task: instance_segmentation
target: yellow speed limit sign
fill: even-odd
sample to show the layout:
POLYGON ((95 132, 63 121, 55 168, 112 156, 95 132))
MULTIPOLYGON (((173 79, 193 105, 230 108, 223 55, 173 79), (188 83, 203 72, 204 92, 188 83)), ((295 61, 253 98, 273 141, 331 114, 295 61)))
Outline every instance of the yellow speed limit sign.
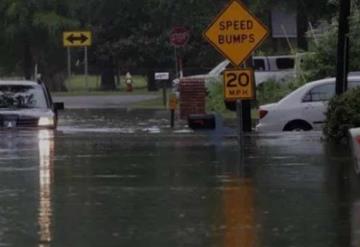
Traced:
POLYGON ((224 71, 224 96, 225 100, 249 100, 255 98, 255 88, 254 71, 250 67, 245 69, 229 69, 224 71))

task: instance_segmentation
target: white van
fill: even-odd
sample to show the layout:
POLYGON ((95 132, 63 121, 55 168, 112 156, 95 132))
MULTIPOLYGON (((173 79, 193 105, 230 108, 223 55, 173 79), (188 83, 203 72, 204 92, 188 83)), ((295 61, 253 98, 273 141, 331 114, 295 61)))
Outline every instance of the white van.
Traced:
MULTIPOLYGON (((255 78, 256 86, 268 80, 272 79, 278 82, 283 82, 292 77, 295 77, 296 73, 296 68, 295 70, 297 56, 293 55, 282 55, 278 56, 253 56, 253 67, 255 71, 255 78)), ((224 60, 216 66, 207 74, 195 75, 185 77, 183 78, 190 79, 204 79, 207 86, 212 82, 218 79, 222 75, 224 70, 233 67, 229 60, 224 60)), ((177 77, 173 82, 173 87, 177 88, 179 82, 181 81, 177 77)))
POLYGON ((266 81, 271 79, 279 82, 283 82, 292 77, 295 77, 296 73, 295 64, 295 56, 287 55, 282 56, 263 56, 253 57, 253 67, 255 71, 255 76, 256 86, 266 81))

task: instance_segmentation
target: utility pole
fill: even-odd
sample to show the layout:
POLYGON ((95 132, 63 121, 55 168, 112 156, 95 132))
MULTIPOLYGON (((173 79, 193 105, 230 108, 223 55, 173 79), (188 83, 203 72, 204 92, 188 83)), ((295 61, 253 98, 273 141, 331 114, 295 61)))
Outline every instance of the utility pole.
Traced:
MULTIPOLYGON (((244 132, 250 132, 252 131, 251 110, 251 100, 243 100, 241 105, 242 111, 242 119, 239 121, 242 121, 242 128, 244 132)), ((251 56, 245 61, 246 67, 252 67, 252 56, 251 56)), ((247 7, 249 3, 249 0, 243 0, 244 3, 247 7)))
POLYGON ((337 63, 336 86, 336 95, 340 95, 347 90, 347 79, 349 63, 349 20, 351 4, 351 0, 340 0, 339 26, 338 31, 337 59, 337 63))

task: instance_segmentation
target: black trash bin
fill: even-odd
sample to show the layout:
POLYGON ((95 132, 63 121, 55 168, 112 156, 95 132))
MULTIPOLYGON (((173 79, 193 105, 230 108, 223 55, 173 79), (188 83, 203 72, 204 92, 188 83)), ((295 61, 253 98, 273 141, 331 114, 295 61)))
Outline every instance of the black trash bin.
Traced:
POLYGON ((213 114, 190 114, 188 117, 188 124, 189 128, 196 130, 203 129, 214 129, 216 128, 215 115, 213 114))

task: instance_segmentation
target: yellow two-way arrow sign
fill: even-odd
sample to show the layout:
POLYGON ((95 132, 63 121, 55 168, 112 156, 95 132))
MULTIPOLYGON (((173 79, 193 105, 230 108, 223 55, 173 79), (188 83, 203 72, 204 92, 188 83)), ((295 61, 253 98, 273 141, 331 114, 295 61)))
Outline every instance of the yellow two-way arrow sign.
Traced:
POLYGON ((66 47, 78 47, 91 46, 92 44, 92 33, 89 31, 66 31, 68 32, 63 32, 63 46, 66 47))

